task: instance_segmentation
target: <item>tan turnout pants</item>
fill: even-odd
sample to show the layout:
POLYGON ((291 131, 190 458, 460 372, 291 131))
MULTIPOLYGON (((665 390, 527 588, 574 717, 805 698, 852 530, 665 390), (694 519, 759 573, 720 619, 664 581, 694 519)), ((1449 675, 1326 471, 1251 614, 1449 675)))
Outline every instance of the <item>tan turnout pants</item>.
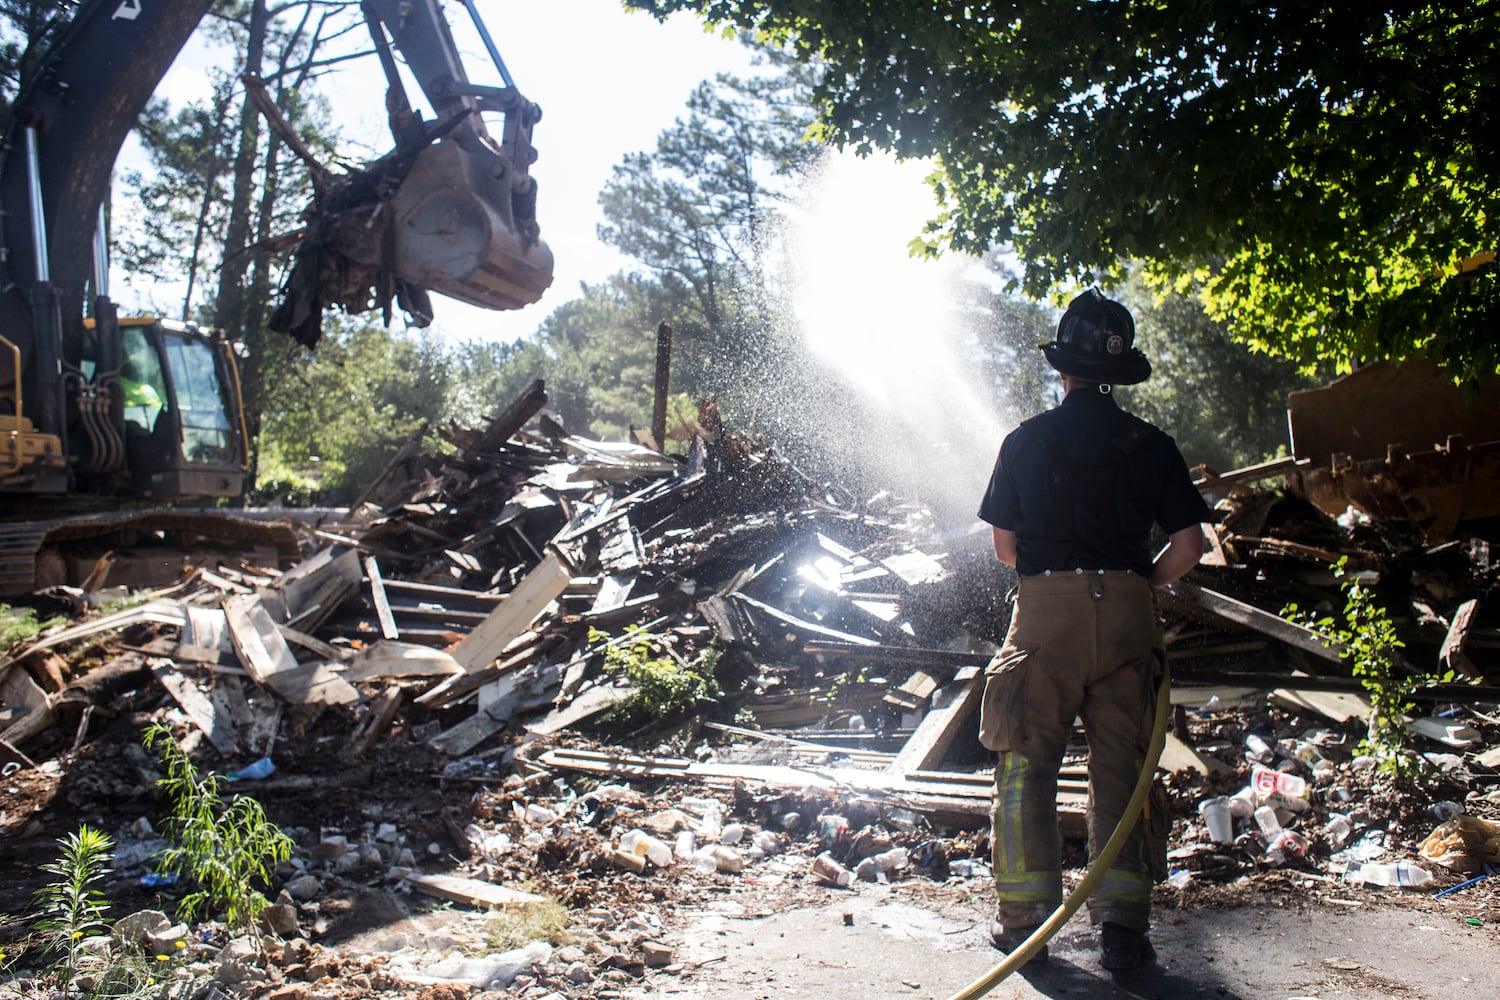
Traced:
MULTIPOLYGON (((981 709, 980 742, 999 753, 992 818, 993 865, 998 895, 997 919, 1008 928, 1038 925, 1063 899, 1057 805, 1057 775, 1075 717, 1082 720, 1089 747, 1087 824, 1091 859, 1096 857, 1116 826, 1131 795, 1148 747, 1153 720, 1154 618, 1150 589, 1143 577, 1130 572, 1064 571, 1022 577, 1006 644, 989 665, 981 709)), ((1088 903, 1092 923, 1110 921, 1143 932, 1149 927, 1151 880, 1140 822, 1088 903)))

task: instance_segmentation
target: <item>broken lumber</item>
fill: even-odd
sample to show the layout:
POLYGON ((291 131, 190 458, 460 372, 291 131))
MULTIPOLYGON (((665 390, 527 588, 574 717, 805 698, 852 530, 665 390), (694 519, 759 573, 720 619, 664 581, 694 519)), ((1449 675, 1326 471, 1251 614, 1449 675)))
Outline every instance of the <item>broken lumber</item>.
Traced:
POLYGON ((1172 610, 1191 615, 1196 611, 1263 634, 1326 660, 1342 662, 1343 648, 1316 632, 1249 604, 1185 580, 1180 580, 1163 589, 1163 604, 1172 610))
POLYGON ((507 646, 524 632, 538 615, 557 598, 568 585, 572 576, 571 568, 555 548, 549 548, 546 557, 530 571, 492 612, 451 651, 454 658, 467 670, 474 671, 490 665, 502 654, 507 646))
POLYGON ((174 662, 167 659, 152 659, 148 664, 151 674, 173 698, 188 718, 203 733, 222 756, 231 756, 239 750, 239 742, 233 719, 225 713, 219 712, 214 702, 185 677, 176 671, 174 662))
POLYGON ((1465 645, 1472 627, 1478 603, 1477 599, 1469 599, 1461 604, 1454 613, 1439 652, 1439 662, 1444 668, 1470 677, 1483 678, 1483 672, 1477 668, 1465 650, 1465 645))
POLYGON ((414 873, 407 875, 406 880, 417 890, 440 899, 466 904, 482 909, 503 909, 544 902, 541 896, 474 879, 446 875, 414 873))
POLYGON ((903 775, 909 772, 936 768, 956 738, 960 729, 967 721, 979 704, 984 689, 984 673, 978 667, 971 666, 961 669, 941 696, 942 702, 929 711, 887 770, 889 774, 903 775))

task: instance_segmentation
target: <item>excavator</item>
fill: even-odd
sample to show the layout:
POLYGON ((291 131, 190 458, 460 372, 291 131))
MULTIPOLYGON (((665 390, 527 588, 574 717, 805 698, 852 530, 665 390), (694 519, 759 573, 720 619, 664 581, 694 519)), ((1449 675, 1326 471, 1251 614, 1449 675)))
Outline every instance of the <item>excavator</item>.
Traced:
MULTIPOLYGON (((211 6, 212 0, 84 0, 35 65, 12 104, 0 154, 0 596, 26 593, 88 574, 88 560, 72 571, 62 553, 94 540, 118 547, 140 537, 230 539, 287 554, 288 535, 222 512, 166 510, 166 501, 239 497, 244 491, 248 449, 234 345, 218 332, 155 317, 121 318, 109 297, 104 202, 119 149, 154 90, 211 6), (156 509, 106 511, 144 500, 156 509)), ((416 326, 432 319, 429 291, 490 309, 517 309, 537 301, 552 280, 552 253, 538 233, 531 133, 541 111, 517 91, 471 1, 463 0, 506 85, 488 88, 470 82, 437 0, 363 0, 362 9, 389 85, 386 104, 396 142, 394 151, 354 171, 331 171, 305 154, 256 79, 245 80, 250 96, 308 163, 314 194, 292 252, 292 265, 269 325, 310 347, 317 343, 325 309, 382 310, 389 323, 393 298, 416 326), (412 111, 397 70, 398 53, 427 98, 436 120, 412 111), (484 113, 504 115, 498 142, 485 126, 484 113)))

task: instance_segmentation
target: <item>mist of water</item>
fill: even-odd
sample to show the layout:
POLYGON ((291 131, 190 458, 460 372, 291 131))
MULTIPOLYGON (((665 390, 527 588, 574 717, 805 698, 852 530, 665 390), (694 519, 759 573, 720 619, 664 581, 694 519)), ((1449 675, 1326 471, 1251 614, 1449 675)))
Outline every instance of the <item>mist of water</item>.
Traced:
POLYGON ((774 403, 805 428, 802 438, 855 489, 889 488, 927 503, 953 528, 972 521, 1006 427, 980 374, 971 331, 965 331, 958 287, 977 262, 951 254, 935 261, 912 258, 907 245, 937 211, 933 196, 922 180, 931 166, 830 153, 807 192, 788 210, 774 261, 785 296, 778 348, 789 366, 802 366, 801 377, 770 381, 765 390, 778 396, 774 403))

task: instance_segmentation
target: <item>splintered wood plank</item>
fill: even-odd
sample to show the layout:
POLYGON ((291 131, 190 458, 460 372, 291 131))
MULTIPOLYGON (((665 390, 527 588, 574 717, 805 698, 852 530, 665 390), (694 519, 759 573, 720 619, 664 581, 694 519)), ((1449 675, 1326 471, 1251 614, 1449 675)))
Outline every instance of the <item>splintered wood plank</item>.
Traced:
POLYGON ((399 631, 385 590, 381 573, 375 555, 367 555, 363 561, 370 588, 372 601, 375 608, 380 625, 382 637, 389 640, 399 639, 399 631))
POLYGON ((543 902, 543 897, 537 895, 474 879, 447 875, 412 873, 406 879, 415 889, 429 895, 446 900, 470 905, 482 909, 503 909, 529 905, 543 902))
POLYGON ((1324 659, 1340 663, 1343 649, 1329 643, 1318 633, 1274 614, 1228 596, 1180 579, 1165 589, 1163 604, 1171 610, 1189 612, 1194 609, 1258 632, 1324 659))
POLYGON ((342 675, 349 681, 376 678, 452 676, 465 674, 465 670, 452 655, 434 648, 406 642, 380 641, 355 653, 346 660, 342 667, 342 675))
POLYGON ((566 706, 554 710, 541 719, 527 725, 526 730, 534 735, 550 735, 567 728, 617 705, 632 697, 636 692, 635 688, 625 685, 606 684, 592 688, 575 698, 566 706))
POLYGON ((895 759, 887 768, 888 773, 897 774, 936 768, 957 736, 959 731, 979 705, 984 687, 984 674, 977 665, 959 669, 952 684, 947 687, 942 704, 935 705, 924 717, 895 759))
POLYGON ((292 704, 349 704, 359 700, 358 692, 323 663, 301 664, 294 658, 286 641, 256 595, 237 595, 225 599, 224 607, 231 634, 242 661, 255 680, 292 704))
POLYGON ((346 746, 346 753, 355 756, 361 756, 369 751, 388 730, 403 700, 404 693, 398 685, 390 685, 372 700, 365 715, 352 733, 346 746))
POLYGON ((233 720, 228 712, 220 712, 210 698, 202 693, 193 682, 176 671, 171 660, 157 659, 149 662, 149 667, 154 677, 173 698, 196 727, 200 729, 219 753, 227 757, 239 751, 239 741, 233 720))
POLYGON ((1209 774, 1228 773, 1233 770, 1228 765, 1214 757, 1201 754, 1169 731, 1166 735, 1166 739, 1159 763, 1160 768, 1172 773, 1182 770, 1192 770, 1205 775, 1209 774))
POLYGON ((1358 695, 1348 693, 1305 691, 1295 689, 1295 679, 1292 686, 1271 691, 1270 698, 1279 705, 1299 712, 1316 714, 1335 722, 1341 723, 1351 719, 1368 720, 1371 712, 1371 706, 1368 700, 1358 695))
POLYGON ((532 621, 566 589, 572 577, 572 570, 555 551, 549 551, 545 559, 529 572, 480 624, 451 650, 453 657, 467 670, 474 671, 486 667, 499 657, 506 647, 529 627, 532 621))
POLYGON ((243 664, 257 682, 271 688, 271 678, 277 674, 295 671, 298 665, 286 641, 257 595, 235 595, 225 599, 223 605, 232 640, 243 664))
POLYGON ((1461 604, 1455 612, 1439 652, 1439 661, 1444 668, 1458 672, 1470 677, 1482 678, 1483 672, 1477 668, 1464 649, 1469 633, 1473 626, 1473 621, 1477 608, 1477 599, 1469 599, 1461 604))
POLYGON ((279 582, 276 591, 284 600, 288 624, 307 632, 313 632, 334 613, 342 602, 359 590, 362 575, 357 551, 351 547, 336 553, 333 548, 323 550, 287 572, 279 582))

